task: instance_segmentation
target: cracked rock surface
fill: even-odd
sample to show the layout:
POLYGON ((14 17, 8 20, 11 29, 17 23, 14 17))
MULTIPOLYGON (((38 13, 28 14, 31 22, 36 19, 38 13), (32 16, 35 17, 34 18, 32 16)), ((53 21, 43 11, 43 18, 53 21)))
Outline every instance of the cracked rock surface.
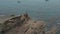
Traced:
POLYGON ((49 34, 47 33, 52 34, 56 34, 54 33, 58 30, 56 29, 49 31, 45 32, 46 23, 43 21, 35 21, 31 19, 28 15, 29 14, 25 14, 15 17, 9 19, 5 21, 2 25, 4 27, 0 28, 0 34, 49 34))

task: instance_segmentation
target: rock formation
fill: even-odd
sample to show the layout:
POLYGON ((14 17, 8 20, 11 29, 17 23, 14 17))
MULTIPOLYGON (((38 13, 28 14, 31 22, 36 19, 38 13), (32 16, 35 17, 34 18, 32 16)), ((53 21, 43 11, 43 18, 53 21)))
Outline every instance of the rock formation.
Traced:
POLYGON ((54 32, 58 30, 56 30, 57 28, 53 30, 53 28, 51 31, 47 31, 46 33, 45 28, 47 26, 45 22, 43 21, 36 21, 31 19, 28 15, 29 14, 24 14, 16 17, 14 17, 5 21, 2 25, 3 26, 0 30, 1 30, 0 33, 1 34, 49 34, 47 33, 51 34, 55 34, 57 32, 54 32))

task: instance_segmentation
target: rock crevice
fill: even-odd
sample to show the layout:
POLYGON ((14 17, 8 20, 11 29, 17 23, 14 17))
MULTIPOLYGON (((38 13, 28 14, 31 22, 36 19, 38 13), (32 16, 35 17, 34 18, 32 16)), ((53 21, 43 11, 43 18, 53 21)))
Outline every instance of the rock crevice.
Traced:
MULTIPOLYGON (((31 19, 28 15, 29 14, 25 14, 15 17, 12 18, 7 20, 2 24, 3 26, 3 27, 0 32, 2 34, 48 34, 46 33, 52 34, 50 30, 50 32, 46 32, 45 30, 46 24, 44 21, 35 21, 31 19)), ((51 31, 54 33, 55 34, 55 32, 51 31)), ((55 31, 57 29, 53 30, 55 31)))

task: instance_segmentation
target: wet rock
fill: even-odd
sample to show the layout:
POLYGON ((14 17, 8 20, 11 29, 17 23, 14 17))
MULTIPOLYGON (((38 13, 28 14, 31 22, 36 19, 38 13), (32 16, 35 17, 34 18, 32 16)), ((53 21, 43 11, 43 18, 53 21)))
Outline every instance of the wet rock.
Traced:
POLYGON ((1 29, 0 33, 2 33, 2 34, 48 34, 48 33, 51 34, 51 31, 52 31, 52 33, 54 33, 55 34, 55 32, 53 32, 53 31, 56 31, 56 29, 53 30, 53 31, 52 30, 48 32, 49 31, 45 32, 46 23, 44 21, 35 21, 30 18, 28 15, 28 14, 24 14, 20 16, 14 17, 5 21, 3 24, 3 27, 1 29))

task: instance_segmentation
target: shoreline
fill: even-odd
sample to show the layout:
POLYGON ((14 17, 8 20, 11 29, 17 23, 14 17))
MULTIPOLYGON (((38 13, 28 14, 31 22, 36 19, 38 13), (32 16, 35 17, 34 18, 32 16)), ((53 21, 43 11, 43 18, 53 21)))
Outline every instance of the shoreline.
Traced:
POLYGON ((35 30, 37 30, 37 32, 44 34, 42 32, 44 32, 45 34, 52 33, 55 34, 59 30, 57 29, 59 27, 55 26, 54 25, 52 26, 53 28, 50 28, 51 30, 47 31, 47 32, 45 32, 45 27, 47 27, 47 25, 45 21, 38 20, 36 21, 36 20, 34 20, 31 18, 29 16, 28 14, 23 14, 18 16, 14 16, 12 15, 12 17, 10 16, 9 17, 2 17, 0 18, 0 21, 4 22, 2 24, 3 25, 3 28, 2 29, 0 29, 1 30, 1 33, 5 32, 6 34, 10 34, 11 33, 12 34, 13 32, 19 33, 20 32, 22 34, 25 32, 25 34, 30 34, 36 31, 35 30), (14 31, 16 30, 16 26, 18 29, 17 29, 19 32, 14 31), (23 30, 24 32, 21 31, 19 30, 23 30), (4 19, 1 19, 4 18, 4 19), (33 29, 33 32, 32 32, 33 29), (10 31, 13 31, 13 32, 10 31), (21 28, 23 28, 21 29, 21 28), (39 31, 39 30, 41 30, 39 31), (8 27, 7 26, 8 26, 8 27), (56 27, 56 28, 55 28, 56 27), (2 30, 3 29, 3 30, 2 30), (31 29, 31 30, 30 29, 31 29), (41 32, 40 32, 41 31, 41 32))

